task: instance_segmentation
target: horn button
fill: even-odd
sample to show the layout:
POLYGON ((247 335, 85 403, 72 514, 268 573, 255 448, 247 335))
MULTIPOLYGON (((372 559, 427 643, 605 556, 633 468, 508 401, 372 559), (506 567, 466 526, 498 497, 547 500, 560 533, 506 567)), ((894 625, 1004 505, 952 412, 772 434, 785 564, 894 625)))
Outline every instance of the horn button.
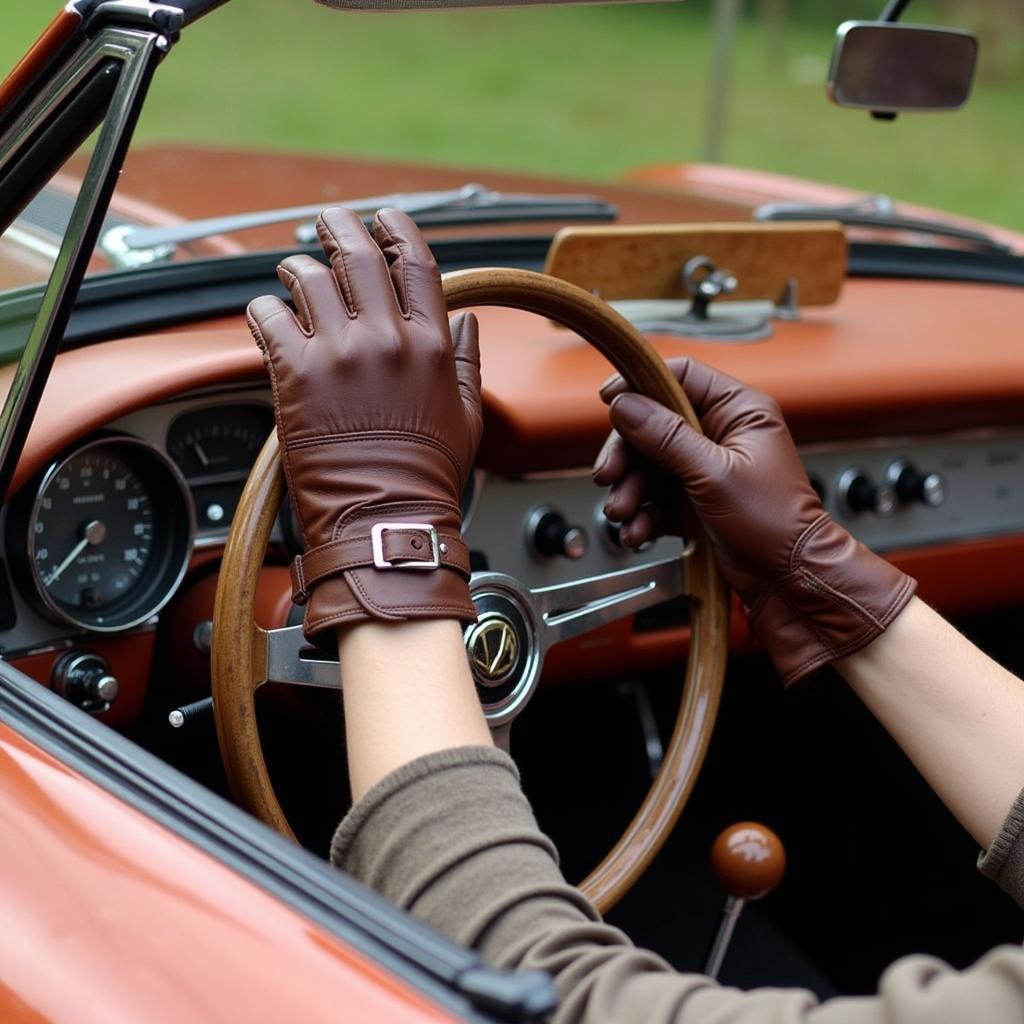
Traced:
POLYGON ((468 659, 480 701, 491 728, 512 721, 523 708, 531 695, 539 675, 540 649, 537 626, 528 593, 510 578, 487 572, 474 579, 472 594, 479 620, 465 629, 464 638, 468 659))

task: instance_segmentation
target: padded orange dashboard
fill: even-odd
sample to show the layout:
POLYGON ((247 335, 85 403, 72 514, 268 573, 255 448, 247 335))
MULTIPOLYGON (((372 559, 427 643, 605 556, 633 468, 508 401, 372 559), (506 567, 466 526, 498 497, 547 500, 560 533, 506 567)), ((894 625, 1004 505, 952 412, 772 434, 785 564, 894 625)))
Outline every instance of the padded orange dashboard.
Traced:
MULTIPOLYGON (((958 283, 853 279, 833 307, 806 312, 802 322, 777 322, 772 339, 743 344, 652 337, 662 356, 691 354, 778 397, 798 442, 924 432, 1024 422, 1024 347, 1019 340, 1019 324, 1024 321, 1024 293, 1016 289, 958 283)), ((601 356, 575 336, 536 317, 510 310, 480 310, 487 425, 480 463, 492 471, 510 475, 589 464, 607 430, 607 417, 596 391, 610 369, 601 356)), ((16 490, 60 450, 86 434, 131 411, 189 391, 262 379, 262 360, 240 317, 168 332, 106 342, 63 353, 56 363, 12 485, 16 490)), ((0 388, 8 388, 14 368, 0 371, 0 388)))
MULTIPOLYGON (((776 322, 771 339, 753 343, 704 342, 661 336, 651 339, 662 356, 694 355, 777 396, 799 442, 878 437, 1024 423, 1024 347, 1017 339, 1024 316, 1024 292, 1010 288, 949 283, 852 279, 834 306, 806 313, 800 322, 776 322)), ((481 312, 486 428, 479 463, 491 472, 510 476, 589 465, 607 432, 607 413, 596 392, 610 370, 600 355, 574 335, 534 316, 502 308, 481 312)), ((127 413, 190 392, 264 380, 262 360, 240 316, 181 329, 101 343, 59 355, 12 484, 19 489, 62 450, 127 413)), ((1024 601, 1024 534, 938 545, 888 557, 920 580, 920 595, 948 614, 964 614, 1024 601)), ((656 670, 680 658, 685 629, 636 634, 625 620, 609 632, 553 652, 546 676, 593 678, 618 665, 656 670)), ((733 650, 747 649, 740 618, 734 624, 733 650)), ((7 388, 14 372, 11 366, 0 371, 0 387, 7 388)), ((48 678, 48 665, 38 665, 38 678, 48 678)), ((131 689, 141 695, 145 684, 141 677, 131 689)), ((112 638, 113 648, 131 638, 112 638)))

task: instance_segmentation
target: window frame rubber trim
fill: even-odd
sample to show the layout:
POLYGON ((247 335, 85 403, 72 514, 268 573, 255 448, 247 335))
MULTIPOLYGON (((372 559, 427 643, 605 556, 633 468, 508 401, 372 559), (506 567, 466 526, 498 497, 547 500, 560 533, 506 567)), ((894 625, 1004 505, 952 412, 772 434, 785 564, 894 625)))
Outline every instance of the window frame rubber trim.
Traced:
POLYGON ((0 661, 0 721, 73 770, 263 889, 371 959, 444 1008, 475 1024, 497 1021, 538 1021, 552 1011, 554 995, 549 979, 534 972, 505 972, 485 965, 479 955, 440 935, 305 849, 288 840, 248 814, 4 662, 0 661))

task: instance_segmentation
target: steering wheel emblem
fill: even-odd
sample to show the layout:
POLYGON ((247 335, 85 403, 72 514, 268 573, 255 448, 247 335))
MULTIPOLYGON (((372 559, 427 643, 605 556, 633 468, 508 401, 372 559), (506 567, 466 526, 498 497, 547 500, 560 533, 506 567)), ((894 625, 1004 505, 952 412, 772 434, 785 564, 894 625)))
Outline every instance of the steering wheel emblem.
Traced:
POLYGON ((477 678, 483 685, 495 685, 506 680, 516 667, 519 659, 519 639, 513 626, 503 617, 493 617, 480 622, 471 629, 466 641, 472 667, 477 678))

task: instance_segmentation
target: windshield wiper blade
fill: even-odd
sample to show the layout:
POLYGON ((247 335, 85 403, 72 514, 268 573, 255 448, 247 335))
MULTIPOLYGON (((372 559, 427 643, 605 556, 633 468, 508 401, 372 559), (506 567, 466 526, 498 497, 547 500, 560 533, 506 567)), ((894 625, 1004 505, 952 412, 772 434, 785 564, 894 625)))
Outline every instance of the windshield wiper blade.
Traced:
MULTIPOLYGON (((553 220, 609 221, 617 218, 617 208, 598 197, 581 195, 541 195, 501 193, 474 182, 452 190, 394 193, 343 201, 238 214, 193 221, 176 225, 146 228, 123 226, 106 231, 99 242, 103 250, 117 265, 131 267, 170 259, 176 246, 215 236, 296 221, 311 221, 328 205, 344 206, 368 218, 383 206, 401 209, 423 226, 442 226, 492 222, 496 223, 553 220)), ((315 225, 304 222, 296 232, 297 241, 307 244, 316 240, 315 225)))
POLYGON ((796 202, 784 202, 765 204, 755 210, 754 219, 760 221, 775 221, 788 220, 811 221, 835 220, 849 226, 896 230, 954 239, 969 243, 980 251, 1003 254, 1012 253, 1012 247, 997 241, 985 233, 936 220, 908 217, 898 214, 891 199, 884 195, 875 195, 847 204, 819 205, 796 202))
MULTIPOLYGON (((409 214, 419 227, 456 227, 489 224, 524 223, 551 221, 608 223, 618 218, 618 207, 597 197, 581 195, 541 195, 492 193, 495 201, 473 205, 451 206, 409 214)), ((311 244, 317 241, 315 222, 299 225, 295 233, 296 241, 302 244, 311 244)), ((368 225, 372 217, 368 216, 364 218, 368 225)))

